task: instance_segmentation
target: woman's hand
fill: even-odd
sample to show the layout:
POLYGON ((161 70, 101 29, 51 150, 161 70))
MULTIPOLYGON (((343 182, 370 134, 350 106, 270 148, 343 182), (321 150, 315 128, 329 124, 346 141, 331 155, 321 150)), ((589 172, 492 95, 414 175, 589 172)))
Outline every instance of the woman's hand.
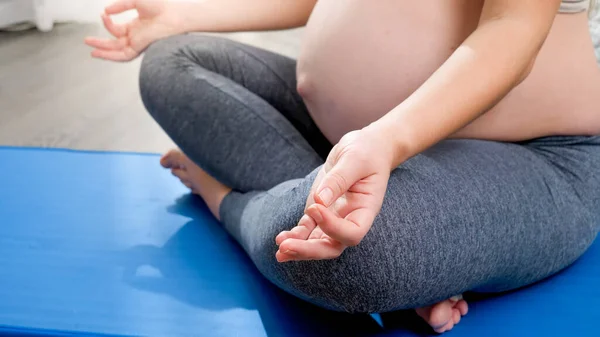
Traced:
POLYGON ((86 38, 85 43, 94 48, 91 56, 107 60, 122 62, 130 61, 138 57, 152 42, 168 36, 181 33, 181 24, 177 13, 172 4, 165 0, 119 0, 106 8, 102 18, 106 29, 113 35, 115 39, 108 39, 93 37, 86 38), (139 16, 126 24, 115 24, 109 16, 119 14, 130 10, 136 10, 139 16))
POLYGON ((121 62, 130 61, 136 58, 152 43, 158 40, 170 36, 190 32, 231 32, 277 30, 299 27, 306 23, 317 0, 292 1, 288 0, 205 0, 201 1, 179 0, 118 0, 105 9, 105 13, 102 17, 105 26, 115 39, 106 39, 94 37, 89 37, 84 41, 90 46, 95 48, 91 56, 108 60, 121 62), (133 9, 139 14, 137 18, 123 25, 114 24, 109 15, 119 14, 133 9))
POLYGON ((347 247, 358 245, 370 229, 382 205, 392 167, 394 152, 389 141, 382 133, 367 128, 349 133, 333 148, 315 181, 308 199, 305 214, 294 229, 280 233, 275 240, 280 250, 275 254, 278 261, 331 259, 339 257, 347 247))

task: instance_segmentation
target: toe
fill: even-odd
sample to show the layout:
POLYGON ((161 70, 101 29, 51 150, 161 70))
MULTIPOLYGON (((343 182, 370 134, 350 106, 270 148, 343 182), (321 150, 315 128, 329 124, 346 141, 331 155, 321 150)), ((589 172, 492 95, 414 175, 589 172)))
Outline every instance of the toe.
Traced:
POLYGON ((427 321, 436 331, 440 328, 444 328, 450 321, 451 323, 453 309, 452 306, 452 302, 448 300, 436 304, 432 307, 430 315, 427 321))
POLYGON ((185 170, 184 170, 177 168, 172 168, 171 171, 172 175, 180 179, 182 182, 187 181, 188 181, 189 183, 190 179, 188 172, 185 170))
POLYGON ((459 323, 461 319, 461 314, 459 310, 455 308, 454 310, 453 308, 452 319, 452 320, 454 324, 455 325, 459 323))
POLYGON ((433 329, 438 333, 442 333, 447 332, 453 329, 454 325, 455 324, 451 321, 450 321, 442 327, 437 329, 433 329))
POLYGON ((420 317, 428 323, 431 311, 432 306, 428 307, 424 307, 415 309, 415 311, 419 317, 420 317))
POLYGON ((162 157, 160 160, 160 164, 165 168, 170 168, 178 166, 181 161, 182 156, 182 152, 174 149, 169 151, 164 155, 162 157))
POLYGON ((468 312, 468 304, 466 301, 462 300, 455 305, 455 308, 457 308, 462 316, 466 315, 468 312))
POLYGON ((160 159, 160 165, 164 167, 165 168, 171 168, 172 164, 173 150, 171 150, 163 155, 160 159))
POLYGON ((468 308, 467 302, 459 298, 452 298, 445 301, 440 302, 432 306, 423 308, 416 309, 416 313, 421 317, 432 327, 435 332, 440 333, 446 332, 452 329, 457 324, 460 322, 462 316, 466 315, 468 308))

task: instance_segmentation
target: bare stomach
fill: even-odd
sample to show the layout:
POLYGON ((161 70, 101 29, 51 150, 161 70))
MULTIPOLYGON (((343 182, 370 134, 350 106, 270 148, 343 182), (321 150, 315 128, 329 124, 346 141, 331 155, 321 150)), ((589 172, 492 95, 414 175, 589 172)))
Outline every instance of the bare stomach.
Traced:
MULTIPOLYGON (((482 1, 464 0, 440 1, 435 0, 411 1, 381 0, 375 1, 346 0, 342 1, 319 1, 305 31, 304 42, 298 62, 298 90, 303 97, 314 120, 328 139, 334 144, 347 132, 361 128, 380 118, 413 93, 451 54, 476 27, 482 7, 482 1)), ((586 14, 558 14, 551 32, 528 78, 514 89, 493 108, 455 134, 454 138, 473 138, 506 141, 516 141, 551 135, 600 135, 600 70, 597 66, 589 33, 586 14)))

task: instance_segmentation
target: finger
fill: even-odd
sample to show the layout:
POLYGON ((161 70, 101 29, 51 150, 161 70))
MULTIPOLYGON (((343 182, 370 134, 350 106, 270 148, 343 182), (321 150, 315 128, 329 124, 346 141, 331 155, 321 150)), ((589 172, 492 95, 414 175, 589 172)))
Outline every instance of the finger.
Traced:
POLYGON ((324 235, 323 231, 318 227, 316 227, 310 234, 308 238, 308 240, 315 239, 321 239, 324 235))
POLYGON ((313 219, 306 215, 304 215, 298 223, 298 225, 289 231, 285 231, 280 233, 276 238, 276 244, 279 245, 285 240, 289 238, 293 238, 297 239, 306 240, 316 226, 316 224, 313 219))
POLYGON ((97 49, 91 52, 92 57, 104 59, 114 61, 120 62, 124 62, 132 60, 134 57, 131 56, 127 54, 125 50, 115 51, 97 49))
POLYGON ((321 205, 315 204, 307 209, 306 214, 313 218, 319 227, 325 234, 347 246, 357 246, 369 230, 370 225, 362 227, 358 224, 343 218, 338 217, 330 210, 321 205))
POLYGON ((318 172, 317 175, 312 183, 311 187, 306 200, 305 206, 305 210, 311 205, 315 203, 314 197, 314 193, 320 182, 325 174, 324 169, 325 168, 321 167, 318 172))
POLYGON ((327 207, 328 207, 346 192, 358 181, 366 177, 365 175, 361 170, 357 169, 357 164, 348 161, 347 157, 342 157, 326 174, 316 190, 315 201, 327 207))
POLYGON ((351 235, 356 235, 360 237, 360 241, 368 233, 372 226, 380 209, 373 205, 367 205, 367 206, 355 209, 345 216, 345 220, 356 225, 356 227, 350 227, 355 230, 356 230, 356 234, 348 234, 351 235))
POLYGON ((104 25, 109 32, 114 36, 118 38, 123 37, 127 34, 127 26, 125 25, 115 24, 109 16, 104 14, 102 18, 104 25))
POLYGON ((85 44, 92 47, 105 50, 122 50, 127 44, 127 38, 111 39, 105 39, 93 37, 89 37, 85 39, 85 44))
POLYGON ((121 13, 130 10, 135 9, 135 1, 133 0, 121 0, 116 2, 115 2, 105 8, 105 13, 109 15, 112 15, 121 13))
POLYGON ((339 242, 330 239, 308 240, 288 239, 281 244, 278 252, 276 253, 276 257, 279 262, 311 260, 316 260, 333 259, 339 257, 346 247, 339 242))
POLYGON ((284 262, 293 261, 296 256, 295 252, 291 253, 286 252, 286 253, 281 252, 281 250, 278 250, 275 255, 277 261, 281 263, 284 262))

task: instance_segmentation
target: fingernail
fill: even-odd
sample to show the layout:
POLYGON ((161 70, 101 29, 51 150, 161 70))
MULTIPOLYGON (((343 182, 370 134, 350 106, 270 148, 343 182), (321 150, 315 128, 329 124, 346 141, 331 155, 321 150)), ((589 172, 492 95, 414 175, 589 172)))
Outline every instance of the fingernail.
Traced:
POLYGON ((291 250, 287 250, 282 253, 284 254, 293 256, 297 256, 299 254, 295 251, 291 250))
POLYGON ((319 193, 319 197, 328 207, 331 202, 332 202, 333 194, 332 190, 329 188, 325 188, 319 193))

